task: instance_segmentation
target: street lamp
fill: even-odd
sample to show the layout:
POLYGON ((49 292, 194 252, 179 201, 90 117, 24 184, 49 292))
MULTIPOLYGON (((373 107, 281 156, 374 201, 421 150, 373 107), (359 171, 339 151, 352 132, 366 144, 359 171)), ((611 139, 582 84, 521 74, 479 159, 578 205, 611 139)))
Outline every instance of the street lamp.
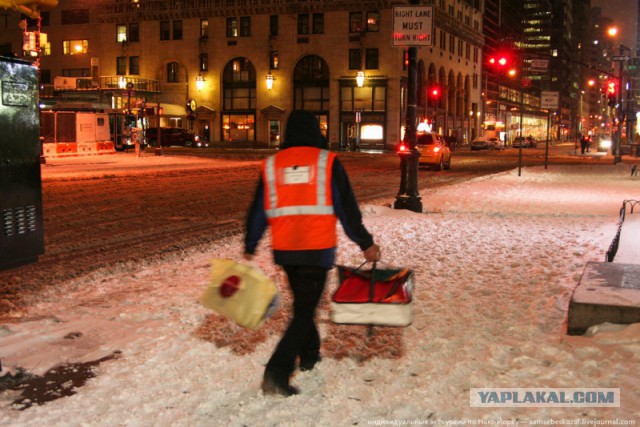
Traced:
POLYGON ((356 74, 356 81, 357 87, 362 88, 364 85, 365 76, 363 71, 358 71, 356 74))
POLYGON ((269 71, 265 78, 267 90, 272 90, 273 86, 274 78, 273 74, 269 71))
POLYGON ((205 81, 203 76, 202 75, 198 75, 196 78, 196 86, 198 91, 200 91, 203 89, 205 81))
MULTIPOLYGON (((622 106, 622 89, 624 86, 623 74, 624 66, 624 62, 628 61, 631 58, 628 56, 624 56, 624 50, 632 50, 621 44, 619 46, 619 55, 614 55, 612 59, 618 62, 618 66, 619 70, 617 92, 616 102, 617 114, 616 113, 617 123, 615 143, 614 164, 617 164, 621 162, 621 156, 622 124, 624 120, 624 112, 622 106)), ((610 37, 615 38, 618 34, 618 27, 612 26, 608 28, 607 33, 610 37)), ((610 100, 609 104, 610 108, 612 103, 611 95, 615 96, 616 94, 609 92, 609 96, 610 100)))

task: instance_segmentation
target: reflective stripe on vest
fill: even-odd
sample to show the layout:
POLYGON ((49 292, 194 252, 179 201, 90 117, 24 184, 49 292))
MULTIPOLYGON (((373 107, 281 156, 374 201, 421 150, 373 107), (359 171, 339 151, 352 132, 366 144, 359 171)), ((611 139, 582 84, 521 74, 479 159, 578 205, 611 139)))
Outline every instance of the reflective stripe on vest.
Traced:
POLYGON ((332 204, 326 205, 326 198, 327 173, 329 154, 328 150, 320 150, 317 162, 316 189, 316 205, 305 205, 278 207, 278 201, 276 183, 275 156, 269 157, 266 162, 265 169, 266 182, 268 189, 269 208, 265 211, 267 218, 275 218, 292 215, 330 215, 334 214, 334 209, 332 204))

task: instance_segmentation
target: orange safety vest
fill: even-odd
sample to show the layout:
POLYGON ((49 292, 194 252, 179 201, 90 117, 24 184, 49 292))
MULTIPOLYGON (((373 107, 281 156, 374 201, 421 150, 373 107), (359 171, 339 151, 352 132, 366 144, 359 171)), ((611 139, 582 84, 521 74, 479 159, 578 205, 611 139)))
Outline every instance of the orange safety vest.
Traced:
POLYGON ((335 153, 312 147, 290 147, 266 159, 263 165, 264 199, 265 213, 272 231, 272 246, 274 250, 319 250, 335 247, 337 243, 336 224, 336 217, 334 213, 331 181, 333 164, 335 153))

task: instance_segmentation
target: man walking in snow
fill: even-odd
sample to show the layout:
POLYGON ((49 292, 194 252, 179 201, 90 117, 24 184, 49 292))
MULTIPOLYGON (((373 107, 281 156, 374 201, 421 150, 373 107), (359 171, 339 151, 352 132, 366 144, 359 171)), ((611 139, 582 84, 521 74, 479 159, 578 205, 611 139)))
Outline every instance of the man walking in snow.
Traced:
POLYGON ((297 388, 290 385, 289 380, 295 370, 298 357, 300 371, 311 370, 320 360, 320 338, 315 321, 315 311, 324 290, 328 270, 332 268, 335 258, 337 239, 336 226, 339 219, 347 236, 362 248, 365 260, 372 262, 380 260, 380 249, 362 223, 362 216, 344 168, 334 153, 329 152, 316 116, 307 111, 297 110, 291 113, 287 123, 284 141, 279 152, 264 161, 254 199, 247 216, 244 259, 251 259, 267 226, 271 227, 274 262, 284 268, 294 297, 293 318, 266 366, 262 384, 263 393, 288 396, 299 393, 297 388))

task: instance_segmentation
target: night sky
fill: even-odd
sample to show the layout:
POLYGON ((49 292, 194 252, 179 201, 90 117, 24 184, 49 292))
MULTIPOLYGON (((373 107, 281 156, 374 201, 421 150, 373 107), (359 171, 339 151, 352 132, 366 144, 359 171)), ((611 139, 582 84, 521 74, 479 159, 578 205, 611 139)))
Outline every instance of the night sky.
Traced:
POLYGON ((638 0, 591 0, 592 7, 600 7, 602 10, 602 15, 613 19, 617 23, 620 30, 623 44, 632 49, 635 55, 637 32, 637 17, 638 13, 637 9, 638 5, 638 0))

